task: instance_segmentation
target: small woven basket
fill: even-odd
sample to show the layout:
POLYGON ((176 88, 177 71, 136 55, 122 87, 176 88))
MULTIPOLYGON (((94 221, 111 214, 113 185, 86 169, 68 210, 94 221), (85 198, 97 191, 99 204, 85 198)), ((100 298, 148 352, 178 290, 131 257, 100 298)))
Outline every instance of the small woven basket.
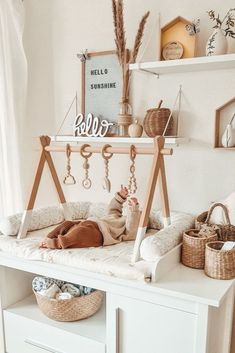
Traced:
POLYGON ((200 230, 192 229, 183 234, 182 257, 182 263, 186 266, 197 269, 203 269, 205 264, 205 248, 207 243, 218 239, 218 237, 216 233, 206 236, 202 236, 204 237, 198 235, 199 231, 200 230))
POLYGON ((220 203, 216 203, 211 206, 211 207, 208 212, 204 212, 197 217, 195 221, 195 228, 200 230, 203 225, 207 225, 209 227, 217 228, 217 233, 220 241, 235 241, 235 226, 231 224, 227 208, 226 206, 220 203), (212 214, 213 210, 217 207, 221 207, 223 209, 226 219, 227 224, 225 225, 217 224, 219 225, 214 225, 210 223, 210 218, 212 214))
POLYGON ((235 278, 235 248, 228 250, 221 250, 225 242, 217 241, 215 242, 211 242, 206 245, 205 269, 206 275, 215 279, 222 279, 227 280, 235 278))
MULTIPOLYGON (((170 109, 166 108, 161 108, 162 100, 161 100, 158 106, 158 108, 150 109, 147 111, 143 124, 144 130, 149 137, 162 136, 164 132, 166 126, 171 113, 170 109)), ((166 130, 165 136, 172 136, 174 133, 174 124, 173 117, 171 117, 168 126, 166 130)))
POLYGON ((100 308, 102 304, 103 296, 103 292, 96 290, 90 294, 70 299, 61 300, 53 299, 48 298, 34 291, 38 305, 41 311, 48 317, 53 320, 58 321, 70 322, 75 321, 81 320, 89 317, 96 313, 100 308))

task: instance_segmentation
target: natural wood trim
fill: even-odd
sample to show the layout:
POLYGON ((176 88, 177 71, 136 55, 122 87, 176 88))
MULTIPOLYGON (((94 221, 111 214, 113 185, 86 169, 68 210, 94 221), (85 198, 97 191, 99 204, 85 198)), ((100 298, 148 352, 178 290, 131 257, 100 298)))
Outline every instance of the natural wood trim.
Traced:
POLYGON ((214 130, 215 128, 214 135, 214 148, 223 148, 220 143, 220 126, 221 114, 222 110, 223 110, 232 104, 234 104, 235 102, 235 97, 234 97, 228 101, 218 108, 216 109, 215 114, 215 125, 214 130))
POLYGON ((32 210, 34 206, 38 190, 41 179, 41 178, 45 163, 46 160, 44 152, 44 148, 48 145, 48 141, 49 140, 45 139, 45 136, 41 136, 39 139, 42 147, 41 154, 38 166, 36 172, 33 184, 31 193, 29 199, 26 209, 27 210, 32 210))
POLYGON ((153 159, 151 172, 148 183, 148 188, 146 193, 145 202, 141 216, 140 220, 139 227, 147 227, 152 204, 155 190, 158 176, 161 165, 161 156, 160 152, 161 150, 164 146, 164 138, 162 137, 158 137, 154 139, 155 149, 155 151, 153 159))
POLYGON ((166 31, 173 26, 179 22, 182 22, 186 24, 190 24, 191 22, 184 18, 180 16, 177 17, 171 21, 169 22, 161 28, 161 32, 165 32, 166 31))
POLYGON ((215 124, 214 139, 214 147, 220 147, 219 141, 220 127, 220 115, 219 111, 216 111, 215 120, 215 124))
POLYGON ((85 114, 85 64, 86 63, 82 62, 81 71, 81 93, 82 97, 81 102, 81 110, 82 114, 85 114))
MULTIPOLYGON (((122 154, 129 154, 129 147, 107 147, 106 151, 107 153, 122 154)), ((61 152, 65 153, 66 151, 66 147, 64 146, 47 146, 44 151, 53 152, 61 152)), ((136 153, 139 154, 144 154, 149 155, 154 154, 155 150, 154 148, 149 148, 137 147, 136 149, 136 153)), ((101 153, 101 151, 100 147, 95 146, 85 147, 84 152, 90 153, 88 152, 95 153, 101 153)), ((168 148, 162 148, 160 152, 160 154, 165 155, 172 155, 173 151, 172 149, 168 148)), ((70 148, 71 152, 76 153, 80 153, 81 149, 82 146, 71 146, 70 148)))
POLYGON ((168 218, 170 217, 170 211, 168 193, 166 179, 165 166, 163 157, 161 154, 160 159, 160 190, 162 206, 162 211, 163 217, 168 218))
POLYGON ((235 97, 232 98, 228 101, 216 109, 216 111, 220 111, 227 107, 228 106, 234 103, 235 103, 235 97))
POLYGON ((93 52, 87 54, 88 56, 89 57, 102 56, 116 54, 116 50, 111 50, 107 51, 93 52))

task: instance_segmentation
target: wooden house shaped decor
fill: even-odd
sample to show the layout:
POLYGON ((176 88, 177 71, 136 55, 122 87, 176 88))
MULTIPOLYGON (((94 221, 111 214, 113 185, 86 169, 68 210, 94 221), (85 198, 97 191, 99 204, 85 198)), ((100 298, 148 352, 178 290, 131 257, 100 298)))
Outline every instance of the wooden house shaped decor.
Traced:
MULTIPOLYGON (((215 122, 214 143, 214 148, 224 148, 222 145, 222 137, 227 125, 229 124, 235 112, 235 97, 234 97, 228 101, 221 106, 216 109, 215 116, 215 122)), ((235 129, 235 121, 233 124, 233 128, 235 129)), ((231 148, 235 149, 235 146, 231 148)), ((234 133, 235 135, 235 131, 234 129, 234 133)))
POLYGON ((190 25, 192 23, 180 16, 177 17, 163 27, 161 29, 161 60, 175 59, 184 58, 191 58, 195 56, 196 40, 196 36, 189 35, 186 29, 186 25, 190 25), (175 54, 175 58, 173 54, 172 57, 170 53, 175 54), (164 55, 165 51, 168 54, 164 55))

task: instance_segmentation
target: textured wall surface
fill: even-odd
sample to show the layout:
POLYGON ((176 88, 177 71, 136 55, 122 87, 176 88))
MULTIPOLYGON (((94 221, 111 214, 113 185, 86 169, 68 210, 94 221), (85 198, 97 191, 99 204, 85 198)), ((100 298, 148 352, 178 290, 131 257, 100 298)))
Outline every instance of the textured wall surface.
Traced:
MULTIPOLYGON (((180 135, 191 138, 191 142, 175 148, 173 156, 166 158, 170 202, 172 209, 198 213, 207 208, 210 202, 222 198, 234 190, 235 184, 235 156, 233 151, 213 150, 214 117, 215 109, 235 95, 235 70, 186 73, 161 76, 159 80, 154 76, 137 73, 133 74, 132 87, 132 99, 134 116, 143 120, 146 110, 155 106, 162 97, 166 106, 172 107, 179 85, 183 87, 182 110, 180 121, 180 135)), ((80 95, 81 70, 76 54, 79 50, 88 48, 90 52, 114 49, 114 42, 111 7, 111 0, 25 0, 26 14, 25 35, 24 42, 29 65, 29 86, 27 127, 29 138, 44 134, 55 134, 77 90, 80 95)), ((140 55, 143 61, 155 60, 157 53, 157 16, 160 11, 162 26, 178 15, 191 19, 201 17, 201 32, 198 39, 197 55, 204 55, 206 41, 212 31, 206 12, 211 6, 222 15, 235 3, 231 0, 214 0, 212 5, 207 1, 197 1, 179 0, 173 4, 171 0, 125 0, 125 14, 127 45, 131 48, 139 20, 146 10, 150 10, 151 14, 140 55), (142 56, 144 46, 146 49, 142 56)), ((72 172, 76 177, 78 182, 76 186, 67 187, 66 193, 70 199, 99 200, 108 200, 110 196, 102 191, 103 164, 100 156, 92 156, 90 174, 94 186, 89 192, 82 189, 81 182, 83 177, 82 162, 80 156, 72 156, 72 172)), ((110 174, 113 190, 119 187, 120 183, 126 183, 128 176, 128 168, 129 164, 127 156, 115 156, 110 162, 110 174)), ((142 199, 145 193, 147 171, 150 164, 150 157, 139 157, 137 163, 137 176, 139 185, 138 196, 142 199)), ((54 203, 55 198, 49 182, 44 178, 39 204, 54 203)), ((30 182, 37 159, 37 152, 27 154, 29 168, 26 171, 26 189, 30 186, 30 182)), ((62 178, 65 170, 65 158, 60 157, 58 161, 60 178, 62 178)), ((71 130, 72 114, 62 132, 66 133, 71 130)), ((235 48, 235 40, 230 46, 230 51, 235 48)))

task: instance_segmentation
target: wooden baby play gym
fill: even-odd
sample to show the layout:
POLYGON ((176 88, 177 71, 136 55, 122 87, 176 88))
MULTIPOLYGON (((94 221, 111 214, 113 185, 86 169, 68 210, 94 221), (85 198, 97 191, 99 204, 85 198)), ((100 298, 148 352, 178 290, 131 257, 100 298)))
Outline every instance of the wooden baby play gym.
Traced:
MULTIPOLYGON (((165 227, 170 224, 170 214, 165 170, 164 159, 164 155, 171 155, 174 151, 168 148, 164 148, 165 138, 159 136, 153 139, 153 146, 149 147, 136 147, 132 145, 129 147, 113 147, 110 145, 105 145, 105 153, 110 154, 130 154, 131 161, 133 162, 136 155, 153 155, 152 165, 147 187, 147 191, 142 213, 135 242, 132 260, 133 263, 139 260, 139 250, 141 242, 146 232, 150 212, 153 200, 155 190, 158 178, 160 182, 162 208, 164 223, 165 227)), ((47 163, 63 210, 65 219, 70 219, 70 215, 67 207, 64 193, 61 186, 51 154, 51 152, 64 152, 67 156, 67 174, 64 180, 66 184, 66 178, 70 178, 71 182, 75 184, 75 180, 70 172, 71 168, 70 163, 70 154, 80 152, 85 159, 84 169, 86 174, 84 181, 87 186, 91 184, 88 174, 87 161, 92 153, 100 153, 104 156, 104 147, 93 146, 86 144, 81 146, 59 145, 51 145, 51 138, 48 136, 40 136, 41 152, 40 158, 27 207, 24 213, 19 233, 18 234, 18 239, 26 237, 30 220, 32 210, 33 210, 41 178, 45 164, 47 163)), ((131 184, 133 181, 133 163, 132 162, 131 175, 129 183, 133 193, 136 189, 135 181, 132 186, 131 184)), ((108 176, 108 171, 107 167, 108 159, 106 159, 105 170, 106 175, 105 177, 107 182, 109 181, 108 176)))

